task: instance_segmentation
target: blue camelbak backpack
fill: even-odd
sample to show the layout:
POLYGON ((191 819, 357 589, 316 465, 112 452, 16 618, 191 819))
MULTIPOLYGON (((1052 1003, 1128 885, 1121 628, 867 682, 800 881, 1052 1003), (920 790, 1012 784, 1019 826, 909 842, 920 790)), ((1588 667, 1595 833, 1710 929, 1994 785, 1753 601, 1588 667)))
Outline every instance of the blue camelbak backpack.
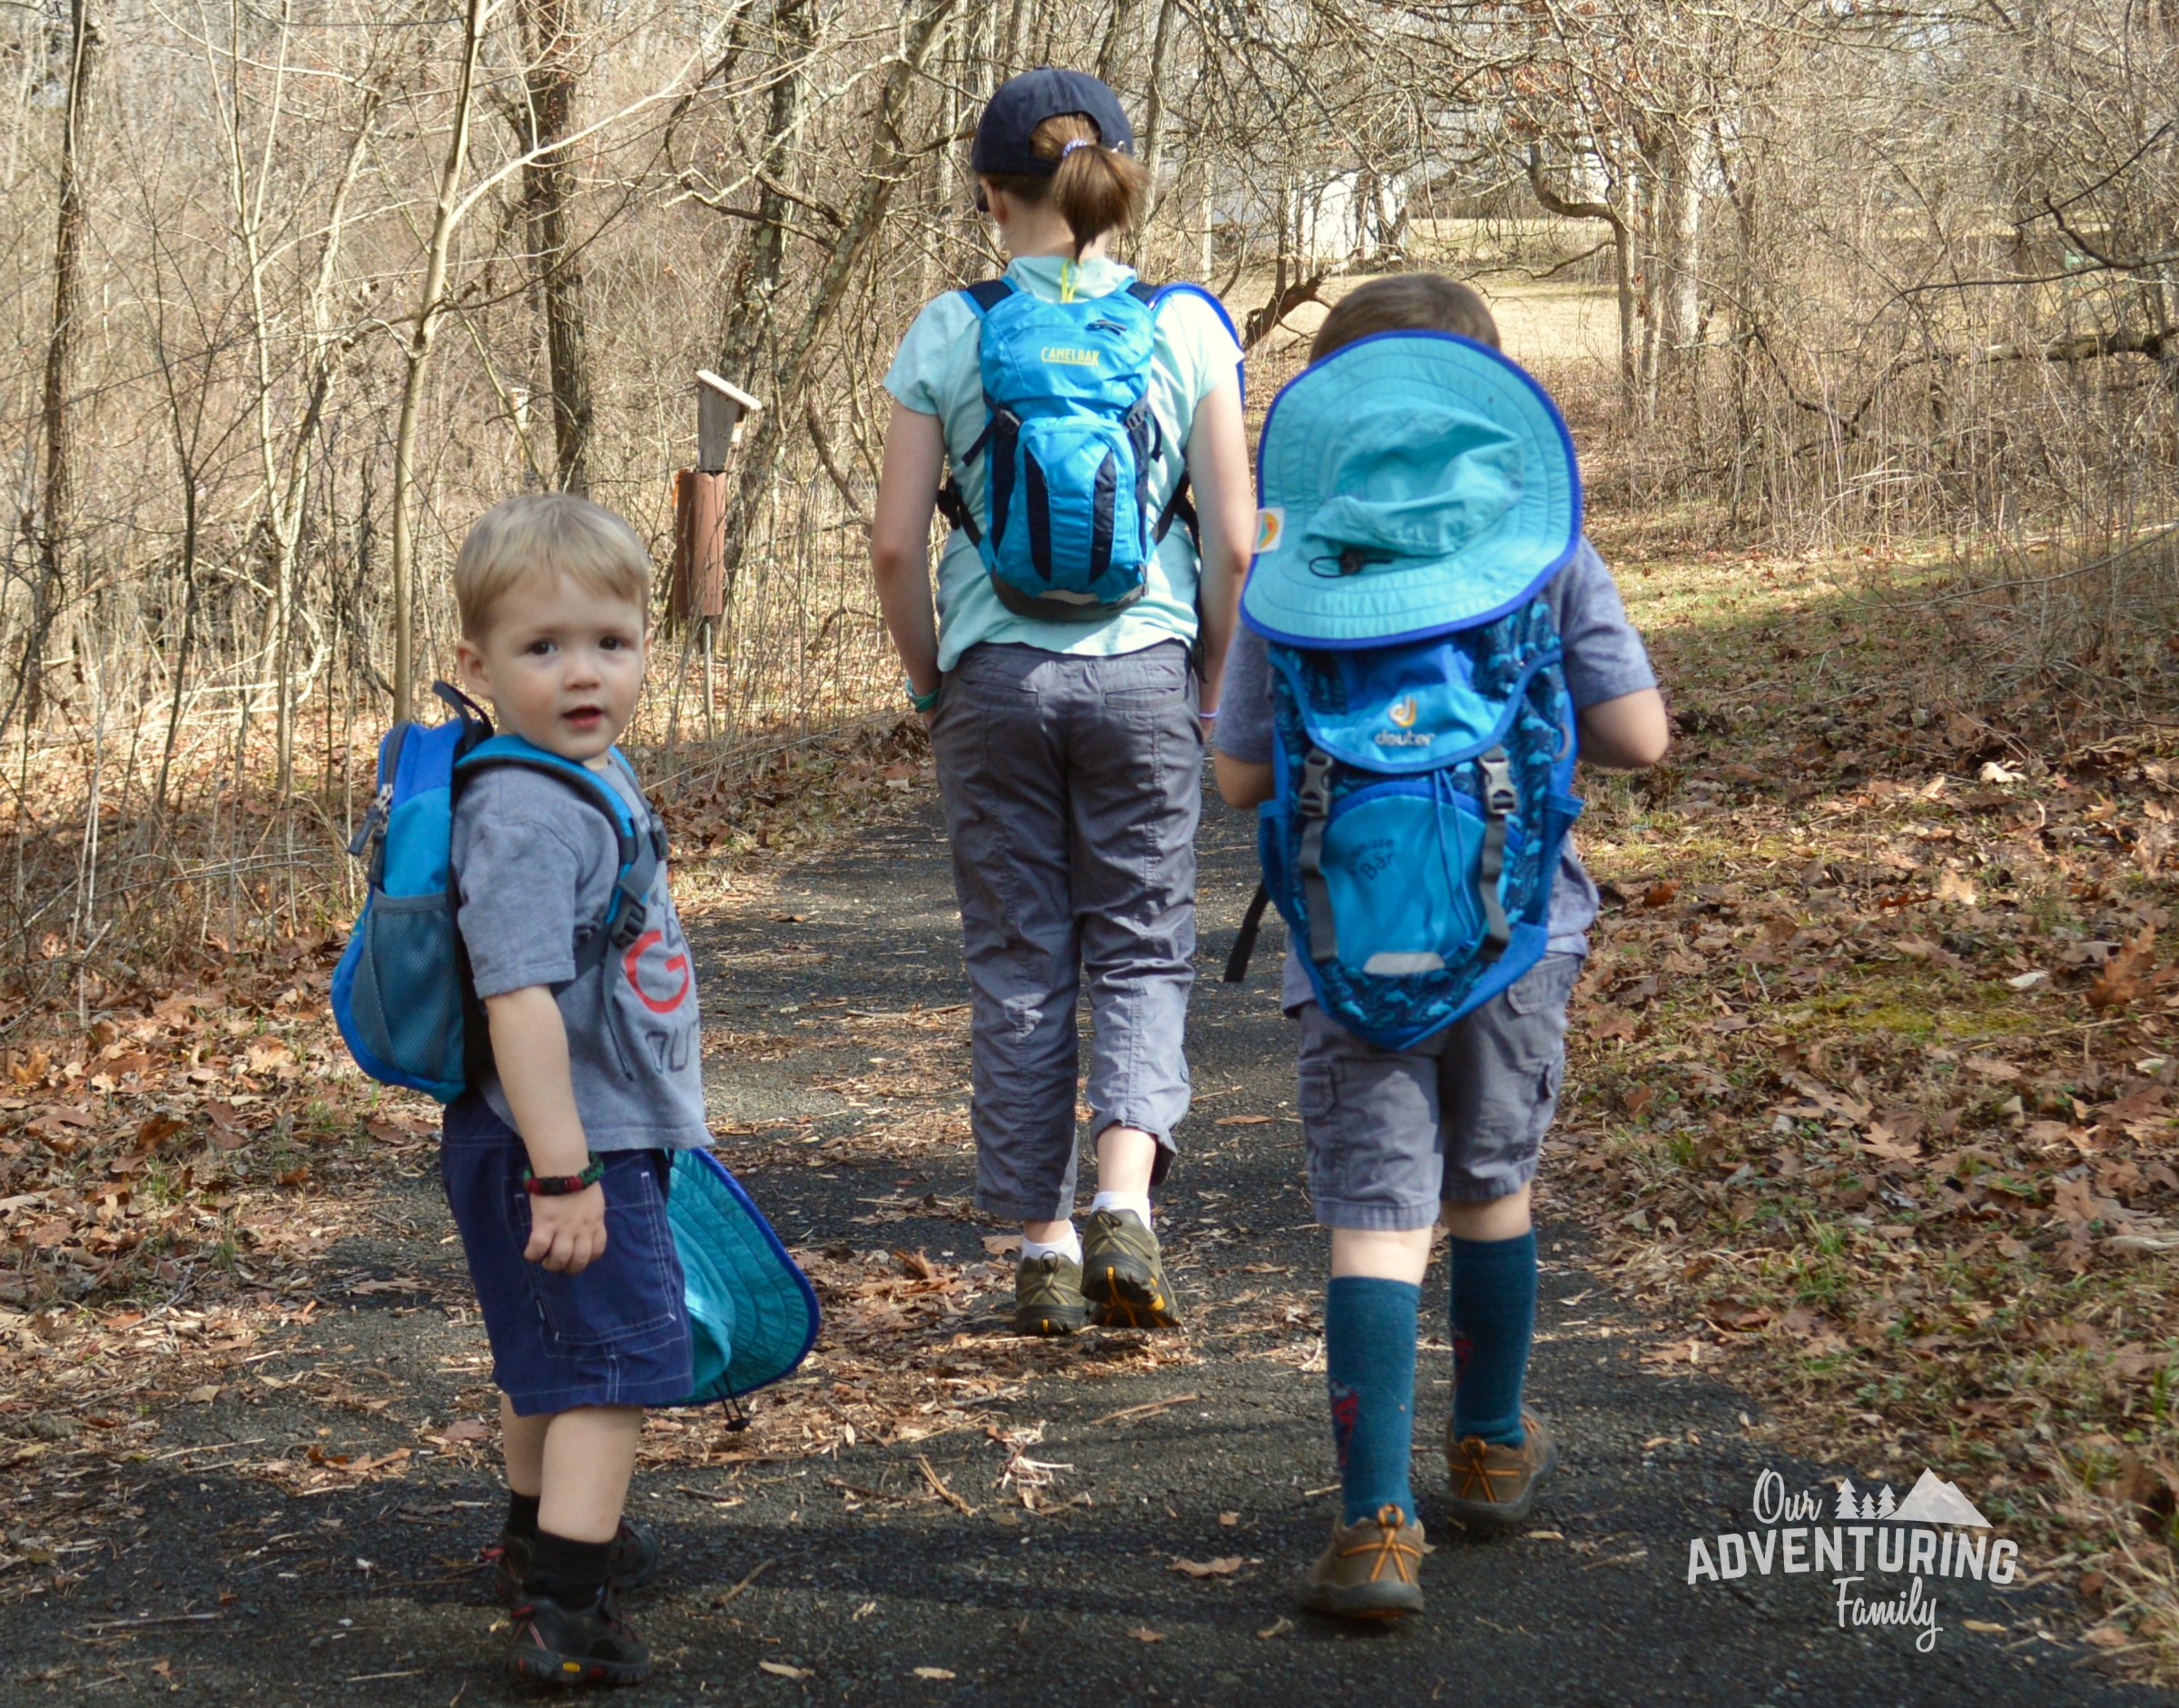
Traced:
MULTIPOLYGON (((450 848, 454 805, 466 781, 492 765, 525 765, 558 778, 608 818, 617 840, 619 867, 606 913, 576 933, 577 980, 640 937, 647 923, 646 897, 666 849, 663 828, 637 826, 625 799, 587 767, 493 730, 483 710, 447 684, 434 687, 455 715, 443 724, 398 724, 380 743, 378 794, 349 850, 370 863, 367 901, 334 975, 330 1002, 343 1037, 360 1067, 372 1078, 450 1101, 466 1090, 482 1059, 483 1029, 458 933, 450 848)), ((710 1151, 675 1151, 666 1210, 684 1274, 693 1346, 694 1389, 679 1405, 726 1401, 782 1378, 798 1366, 814 1342, 822 1318, 811 1285, 742 1186, 710 1151)), ((616 748, 612 757, 634 783, 634 773, 616 748)))
POLYGON ((1405 1049, 1495 997, 1543 958, 1549 936, 1548 906, 1562 844, 1574 817, 1575 724, 1555 622, 1543 589, 1579 541, 1579 482, 1563 423, 1539 386, 1495 350, 1445 334, 1398 333, 1358 341, 1304 371, 1276 400, 1261 437, 1259 543, 1241 606, 1243 620, 1266 637, 1272 700, 1275 795, 1258 811, 1263 885, 1247 914, 1226 977, 1241 979, 1267 902, 1277 905, 1318 1002, 1339 1024, 1380 1048, 1405 1049))
POLYGON ((1148 398, 1158 308, 1178 292, 1201 296, 1232 329, 1218 299, 1192 285, 1151 286, 1139 281, 1103 296, 1050 301, 1000 277, 962 290, 980 321, 980 368, 987 413, 986 428, 958 460, 986 458, 988 516, 978 520, 951 478, 939 495, 939 510, 976 546, 1001 602, 1020 616, 1066 621, 1102 621, 1141 597, 1149 558, 1177 518, 1193 528, 1182 446, 1165 445, 1148 398), (1149 508, 1152 466, 1162 456, 1182 464, 1171 498, 1158 515, 1149 508))

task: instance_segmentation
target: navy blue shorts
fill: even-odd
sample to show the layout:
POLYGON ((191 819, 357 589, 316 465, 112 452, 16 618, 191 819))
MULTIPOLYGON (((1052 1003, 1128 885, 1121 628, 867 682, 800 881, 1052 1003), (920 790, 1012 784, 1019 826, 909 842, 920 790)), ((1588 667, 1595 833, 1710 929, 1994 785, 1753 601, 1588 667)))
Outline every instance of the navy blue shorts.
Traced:
POLYGON ((496 1116, 480 1094, 469 1092, 446 1109, 442 1130, 441 1179, 459 1232, 494 1358, 493 1378, 520 1416, 547 1415, 587 1406, 648 1407, 673 1405, 688 1397, 694 1382, 684 1279, 666 1211, 671 1154, 658 1148, 603 1153, 607 1244, 604 1253, 578 1274, 555 1273, 522 1256, 531 1233, 531 1199, 521 1180, 527 1156, 517 1134, 496 1116))

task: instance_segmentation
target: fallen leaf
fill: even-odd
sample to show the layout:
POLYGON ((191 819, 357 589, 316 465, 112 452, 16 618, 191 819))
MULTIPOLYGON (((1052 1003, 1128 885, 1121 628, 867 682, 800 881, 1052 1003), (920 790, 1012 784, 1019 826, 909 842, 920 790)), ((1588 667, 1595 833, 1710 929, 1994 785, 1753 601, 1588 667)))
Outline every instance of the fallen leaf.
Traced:
POLYGON ((1165 1640, 1164 1634, 1151 1629, 1146 1626, 1138 1626, 1129 1631, 1127 1634, 1133 1639, 1146 1643, 1158 1643, 1165 1640))
POLYGON ((463 1418, 451 1423, 442 1433, 442 1438, 449 1442, 470 1442, 489 1439, 493 1432, 489 1425, 479 1419, 463 1418))
POLYGON ((2124 1627, 2113 1624, 2105 1624, 2085 1632, 2083 1641, 2094 1646, 2110 1650, 2127 1646, 2131 1641, 2130 1634, 2124 1627))
POLYGON ((2144 927, 2110 957, 2086 993, 2090 1007, 2100 1012, 2131 1003, 2141 995, 2151 967, 2155 935, 2154 927, 2144 927))
POLYGON ((1230 1126, 1246 1126, 1269 1123, 1276 1118, 1264 1114, 1247 1114, 1219 1118, 1214 1121, 1214 1125, 1222 1127, 1230 1126))
POLYGON ((1198 1580, 1210 1577, 1233 1575, 1241 1570, 1246 1562, 1239 1556, 1224 1556, 1206 1562, 1200 1562, 1177 1557, 1169 1569, 1198 1580))
POLYGON ((2018 992, 2025 992, 2048 982, 2049 975, 2046 972, 2037 969, 2006 979, 2006 983, 2012 989, 2018 992))
POLYGON ((811 1678, 815 1675, 813 1670, 799 1667, 784 1663, 766 1660, 758 1663, 760 1670, 776 1676, 799 1680, 811 1678))
POLYGON ((1986 1634, 2003 1634, 2009 1629, 2005 1624, 1973 1619, 1963 1619, 1961 1623, 1966 1629, 1986 1634))
POLYGON ((1006 1257, 1017 1254, 1020 1251, 1022 1237, 1019 1234, 988 1235, 982 1237, 983 1249, 992 1257, 1006 1257))
POLYGON ((1280 1616, 1270 1626, 1258 1630, 1255 1634, 1260 1639, 1271 1639, 1279 1636, 1296 1628, 1294 1623, 1290 1618, 1280 1616))
POLYGON ((957 1674, 950 1670, 934 1666, 918 1666, 912 1669, 913 1675, 922 1679, 938 1681, 948 1681, 955 1679, 957 1674))
POLYGON ((1241 1517, 1238 1512, 1223 1512, 1218 1515, 1218 1522, 1221 1526, 1231 1527, 1237 1525, 1241 1517))

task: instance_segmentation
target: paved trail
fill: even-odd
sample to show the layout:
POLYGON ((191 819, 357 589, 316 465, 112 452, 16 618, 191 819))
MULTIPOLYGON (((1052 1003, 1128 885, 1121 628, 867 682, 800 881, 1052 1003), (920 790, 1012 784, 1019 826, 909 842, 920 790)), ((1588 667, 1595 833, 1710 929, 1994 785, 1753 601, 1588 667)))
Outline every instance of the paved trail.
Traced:
MULTIPOLYGON (((2082 1670, 2083 1651, 2036 1636, 2060 1591, 1936 1582, 1939 1635, 1920 1654, 1908 1630, 1839 1630, 1829 1573, 1686 1584, 1690 1538, 1750 1527, 1753 1488, 1767 1469, 1797 1492, 1841 1469, 1791 1462, 1747 1438, 1743 1400, 1715 1382, 1651 1375, 1637 1356, 1654 1338, 1585 1266, 1582 1240, 1548 1226, 1533 1395, 1559 1423, 1565 1463, 1530 1536, 1478 1544, 1449 1532, 1433 1511, 1444 1475, 1427 1426, 1446 1406, 1443 1335, 1424 1354, 1416 1487, 1437 1548, 1425 1565, 1428 1612, 1390 1631, 1351 1633, 1292 1614, 1290 1579, 1323 1541, 1333 1498, 1315 1338, 1323 1236, 1308 1227, 1274 953, 1242 991, 1211 982, 1253 879, 1245 824, 1214 807, 1206 815, 1203 970, 1190 1027, 1199 1107, 1162 1211, 1190 1330, 1154 1348, 1120 1335, 1012 1353, 994 1266, 957 1320, 978 1425, 887 1447, 863 1437, 829 1456, 646 1472, 641 1509, 666 1531, 670 1565, 640 1615, 662 1663, 639 1701, 1297 1703, 1377 1701, 1513 1703, 2053 1703, 2157 1700, 2082 1670), (995 1482, 1011 1452, 1056 1468, 1034 1514, 995 1482), (1239 1566, 1198 1579, 1174 1569, 1180 1559, 1239 1566), (1011 1357, 1020 1379, 988 1380, 991 1360, 1011 1357)), ((449 1705, 506 1699, 487 1647, 492 1614, 466 1555, 497 1525, 496 1486, 480 1461, 420 1457, 402 1478, 301 1498, 222 1470, 213 1453, 129 1467, 134 1521, 71 1595, 11 1608, 5 1703, 166 1698, 449 1705)), ((718 1051, 710 1081, 725 1151, 786 1237, 850 1265, 895 1249, 953 1266, 984 1262, 984 1228, 951 1213, 972 1177, 961 1118, 959 1018, 931 1015, 963 1000, 947 871, 932 803, 695 931, 718 1051), (937 1072, 910 1048, 930 1024, 945 1029, 937 1072), (888 1151, 885 1121, 913 1136, 888 1151)), ((429 1169, 392 1182, 340 1256, 364 1272, 415 1274, 425 1295, 353 1293, 293 1350, 356 1371, 341 1441, 385 1447, 482 1406, 474 1327, 429 1169)), ((272 1391, 200 1408, 190 1441, 307 1440, 326 1419, 272 1391)), ((805 1395, 853 1396, 837 1363, 805 1395)), ((1872 1572, 1859 1591, 1888 1597, 1906 1582, 1872 1572)))

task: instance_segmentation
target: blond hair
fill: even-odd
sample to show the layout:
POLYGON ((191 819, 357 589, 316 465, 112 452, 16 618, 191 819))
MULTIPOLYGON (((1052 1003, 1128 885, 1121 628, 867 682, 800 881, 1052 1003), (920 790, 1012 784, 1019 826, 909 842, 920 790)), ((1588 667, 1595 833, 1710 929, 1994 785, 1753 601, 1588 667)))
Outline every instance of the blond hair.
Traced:
POLYGON ((523 494, 502 500, 477 520, 461 545, 451 575, 463 637, 475 641, 487 633, 495 607, 509 589, 526 577, 542 572, 568 577, 591 594, 625 599, 647 612, 651 568, 648 553, 630 525, 616 514, 572 493, 523 494))

